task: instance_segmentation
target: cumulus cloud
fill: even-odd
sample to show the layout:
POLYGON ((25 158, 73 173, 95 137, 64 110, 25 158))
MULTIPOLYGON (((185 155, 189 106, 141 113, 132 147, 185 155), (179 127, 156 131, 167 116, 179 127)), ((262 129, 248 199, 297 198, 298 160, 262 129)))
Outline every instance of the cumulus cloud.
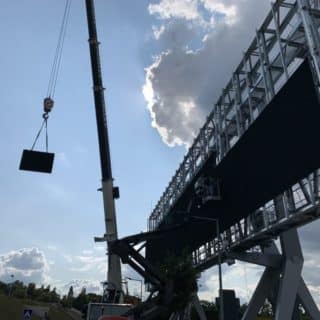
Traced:
MULTIPOLYGON (((224 263, 223 268, 223 288, 235 290, 237 298, 240 298, 241 303, 245 303, 249 301, 251 296, 254 291, 258 281, 263 271, 263 268, 258 266, 243 263, 238 261, 233 266, 227 267, 224 263)), ((218 292, 219 288, 218 269, 216 268, 212 268, 204 272, 203 272, 199 281, 199 295, 200 299, 210 301, 214 301, 219 294, 218 292)))
POLYGON ((180 18, 191 19, 195 19, 199 17, 198 10, 198 5, 197 0, 163 0, 156 4, 149 4, 149 10, 150 14, 156 14, 162 19, 175 18, 179 17, 180 18))
POLYGON ((11 251, 0 256, 0 280, 6 282, 11 281, 11 275, 14 275, 14 279, 22 281, 25 283, 33 282, 37 284, 47 283, 51 280, 48 275, 49 269, 49 264, 43 252, 36 248, 26 248, 18 250, 11 251))
POLYGON ((95 252, 85 250, 82 255, 73 255, 75 256, 67 255, 63 255, 64 258, 68 263, 69 264, 68 268, 70 271, 87 273, 88 272, 94 272, 105 273, 106 270, 107 260, 106 256, 101 256, 91 255, 95 252))
POLYGON ((102 285, 100 281, 94 280, 86 280, 74 279, 67 283, 59 286, 58 290, 62 295, 67 294, 71 286, 73 287, 73 291, 75 296, 76 296, 80 293, 83 288, 86 288, 86 292, 89 293, 102 294, 102 285))
POLYGON ((165 143, 171 146, 191 143, 211 110, 219 94, 231 76, 233 70, 241 60, 243 51, 248 47, 255 33, 255 28, 260 25, 268 11, 270 4, 268 0, 259 1, 249 0, 229 0, 225 1, 211 0, 183 0, 167 1, 163 0, 149 6, 149 13, 160 18, 161 27, 154 27, 155 42, 160 44, 161 52, 155 56, 154 61, 146 70, 146 78, 143 91, 152 120, 152 126, 157 129, 165 143))

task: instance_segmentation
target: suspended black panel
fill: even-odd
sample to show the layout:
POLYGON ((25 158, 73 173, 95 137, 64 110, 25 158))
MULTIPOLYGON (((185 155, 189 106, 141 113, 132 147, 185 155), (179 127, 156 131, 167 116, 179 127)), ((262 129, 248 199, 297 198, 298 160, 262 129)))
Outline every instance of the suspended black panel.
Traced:
POLYGON ((38 172, 47 173, 51 173, 52 171, 53 164, 54 158, 54 153, 43 152, 28 150, 24 150, 22 156, 19 169, 22 170, 38 172))
MULTIPOLYGON (((320 106, 307 59, 274 98, 236 144, 216 167, 213 166, 205 173, 218 178, 221 183, 221 201, 213 201, 199 209, 193 206, 187 215, 186 209, 194 193, 194 185, 190 184, 176 203, 166 219, 161 223, 160 228, 188 221, 188 216, 199 216, 219 219, 221 231, 226 229, 251 213, 315 170, 320 168, 320 142, 319 138, 320 106)), ((191 251, 213 238, 215 234, 215 223, 199 222, 197 223, 186 222, 181 230, 176 231, 162 239, 158 239, 148 242, 146 249, 147 256, 154 262, 170 252, 177 253, 186 248, 191 251)))

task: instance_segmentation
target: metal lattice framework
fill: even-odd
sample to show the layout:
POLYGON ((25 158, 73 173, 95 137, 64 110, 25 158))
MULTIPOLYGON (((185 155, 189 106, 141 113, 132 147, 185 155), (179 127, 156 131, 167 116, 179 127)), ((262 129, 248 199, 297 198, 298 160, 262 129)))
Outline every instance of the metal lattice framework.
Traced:
POLYGON ((245 219, 243 219, 223 232, 216 238, 206 243, 193 252, 193 260, 194 266, 200 271, 202 271, 218 263, 217 262, 219 252, 238 251, 243 251, 254 248, 267 240, 275 238, 285 231, 304 225, 313 221, 320 217, 320 173, 319 170, 306 178, 300 181, 289 189, 282 195, 271 201, 245 219))
POLYGON ((279 91, 307 56, 311 61, 316 87, 319 87, 320 71, 320 37, 319 33, 320 19, 320 0, 279 0, 271 6, 271 10, 261 27, 256 31, 256 35, 249 48, 244 54, 242 59, 222 93, 199 133, 159 201, 149 217, 149 230, 155 230, 166 215, 170 214, 171 209, 195 176, 202 168, 214 151, 218 164, 260 114, 265 107, 279 91))

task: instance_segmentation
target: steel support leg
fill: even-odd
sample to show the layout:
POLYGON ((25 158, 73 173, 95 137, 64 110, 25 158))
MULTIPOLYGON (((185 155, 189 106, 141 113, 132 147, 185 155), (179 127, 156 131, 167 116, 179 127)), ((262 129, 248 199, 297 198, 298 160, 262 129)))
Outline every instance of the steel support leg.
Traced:
POLYGON ((267 267, 264 272, 253 295, 245 312, 241 320, 256 320, 258 312, 263 305, 269 294, 277 283, 279 278, 279 274, 277 270, 273 269, 274 268, 267 267))
POLYGON ((312 296, 303 279, 301 277, 300 282, 300 284, 298 290, 298 295, 301 303, 306 312, 313 320, 320 319, 320 312, 312 296))
POLYGON ((277 299, 275 316, 275 320, 292 320, 293 312, 300 283, 301 273, 303 265, 303 258, 298 235, 296 229, 293 229, 286 232, 280 236, 281 245, 284 257, 284 263, 282 269, 279 290, 277 299))
POLYGON ((245 253, 237 256, 238 260, 250 262, 267 266, 254 293, 242 320, 255 320, 260 309, 267 298, 271 302, 275 311, 275 320, 299 320, 298 306, 301 303, 307 313, 313 320, 320 319, 320 312, 305 283, 301 276, 303 261, 303 257, 298 234, 296 229, 293 229, 281 234, 282 262, 273 258, 280 254, 280 253, 274 242, 269 246, 262 248, 263 253, 265 257, 259 255, 258 263, 255 263, 252 254, 248 254, 247 258, 245 253), (272 258, 269 262, 268 257, 272 258))
POLYGON ((201 320, 207 320, 207 319, 206 315, 201 305, 197 294, 195 294, 193 298, 192 303, 196 310, 196 312, 197 312, 200 319, 201 320))

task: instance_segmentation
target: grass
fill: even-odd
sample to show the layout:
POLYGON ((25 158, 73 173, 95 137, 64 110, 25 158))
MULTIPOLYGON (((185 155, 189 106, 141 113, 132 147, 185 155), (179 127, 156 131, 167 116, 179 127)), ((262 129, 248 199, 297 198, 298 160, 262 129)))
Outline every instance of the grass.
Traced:
MULTIPOLYGON (((44 303, 37 302, 29 300, 17 299, 13 297, 3 296, 5 295, 0 295, 0 320, 23 320, 23 312, 25 304, 30 306, 34 305, 46 307, 49 307, 49 312, 50 320, 73 320, 73 318, 67 314, 67 313, 63 308, 44 303)), ((42 320, 38 317, 32 315, 32 320, 42 320)))
MULTIPOLYGON (((0 295, 0 316, 1 320, 19 320, 23 319, 23 314, 24 306, 25 304, 29 304, 30 303, 25 300, 21 300, 14 298, 10 298, 6 296, 0 295)), ((31 318, 35 320, 39 320, 41 319, 35 316, 31 318)))

